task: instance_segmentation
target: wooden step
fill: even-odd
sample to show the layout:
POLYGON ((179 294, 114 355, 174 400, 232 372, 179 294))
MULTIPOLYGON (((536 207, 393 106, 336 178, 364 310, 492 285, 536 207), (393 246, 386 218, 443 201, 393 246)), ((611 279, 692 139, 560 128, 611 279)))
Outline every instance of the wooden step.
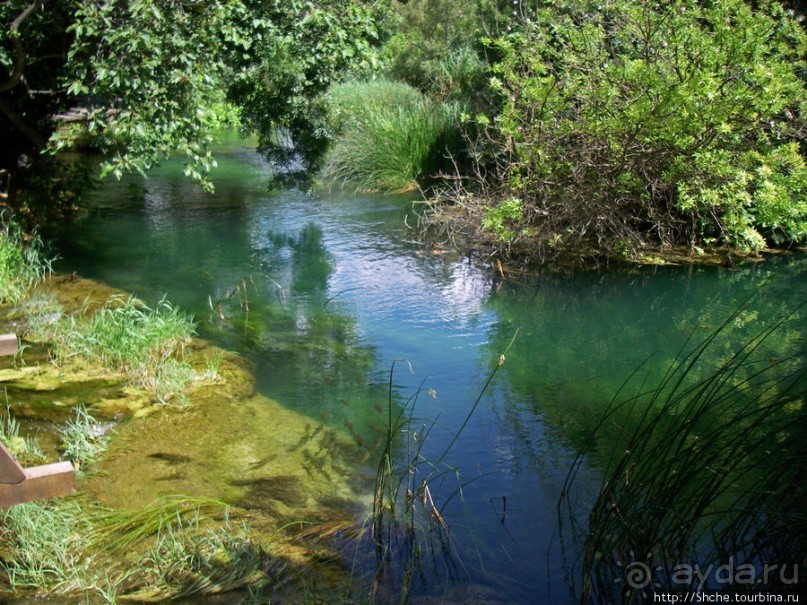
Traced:
MULTIPOLYGON (((75 492, 75 475, 73 465, 69 462, 58 462, 24 469, 2 443, 0 443, 0 507, 6 507, 25 502, 71 494, 75 492)), ((19 341, 15 334, 0 335, 0 355, 16 355, 19 349, 19 341)))

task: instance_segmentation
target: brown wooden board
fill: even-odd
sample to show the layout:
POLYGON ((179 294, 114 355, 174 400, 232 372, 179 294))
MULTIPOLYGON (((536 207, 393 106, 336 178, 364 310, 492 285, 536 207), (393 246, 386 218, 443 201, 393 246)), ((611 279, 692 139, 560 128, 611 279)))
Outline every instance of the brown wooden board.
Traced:
POLYGON ((73 465, 69 462, 59 462, 25 469, 25 477, 22 482, 15 484, 0 484, 0 507, 6 507, 21 503, 71 494, 75 492, 75 479, 73 465))
POLYGON ((5 334, 0 336, 0 356, 9 356, 16 355, 18 351, 18 339, 16 334, 5 334))

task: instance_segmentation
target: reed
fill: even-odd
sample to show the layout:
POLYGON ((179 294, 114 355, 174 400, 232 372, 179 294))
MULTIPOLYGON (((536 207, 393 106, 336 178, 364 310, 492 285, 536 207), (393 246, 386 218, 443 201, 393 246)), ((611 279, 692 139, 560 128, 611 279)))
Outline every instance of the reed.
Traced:
MULTIPOLYGON (((743 309, 739 310, 705 341, 680 358, 653 390, 613 401, 589 441, 596 444, 600 433, 627 414, 635 423, 622 442, 598 456, 605 464, 601 486, 585 520, 576 514, 575 482, 593 451, 581 451, 567 478, 558 508, 564 537, 582 546, 581 602, 632 603, 654 589, 683 588, 670 582, 676 565, 693 562, 720 565, 730 560, 752 564, 777 563, 803 564, 803 553, 807 551, 807 518, 803 504, 807 495, 803 474, 807 459, 807 428, 804 405, 807 394, 807 367, 804 350, 786 358, 774 358, 765 346, 767 339, 787 322, 803 321, 798 310, 765 328, 709 372, 706 353, 721 332, 728 330, 743 309), (626 582, 628 571, 646 572, 641 582, 626 582)), ((778 576, 769 578, 771 585, 754 584, 753 590, 784 588, 776 583, 778 576)))
POLYGON ((414 580, 423 576, 424 565, 442 560, 444 569, 456 570, 462 567, 454 560, 456 553, 445 517, 445 507, 456 497, 462 498, 463 490, 471 483, 464 478, 459 467, 450 462, 449 454, 474 414, 484 395, 501 367, 516 337, 516 333, 492 369, 460 426, 451 432, 449 441, 436 457, 429 457, 423 451, 431 433, 438 425, 437 421, 420 419, 414 414, 418 400, 423 393, 422 386, 400 406, 394 402, 393 381, 396 363, 392 364, 389 376, 386 433, 376 472, 372 519, 372 533, 377 563, 371 601, 376 602, 390 599, 389 594, 381 596, 382 584, 388 584, 391 577, 398 585, 392 590, 401 603, 406 602, 414 580), (404 436, 404 444, 399 444, 399 434, 404 436))
POLYGON ((336 133, 335 140, 327 158, 324 173, 326 180, 349 185, 363 191, 400 192, 416 189, 426 179, 434 175, 455 141, 459 138, 458 127, 462 107, 456 102, 444 103, 432 100, 405 84, 380 80, 366 83, 352 82, 338 85, 330 90, 332 120, 336 133))

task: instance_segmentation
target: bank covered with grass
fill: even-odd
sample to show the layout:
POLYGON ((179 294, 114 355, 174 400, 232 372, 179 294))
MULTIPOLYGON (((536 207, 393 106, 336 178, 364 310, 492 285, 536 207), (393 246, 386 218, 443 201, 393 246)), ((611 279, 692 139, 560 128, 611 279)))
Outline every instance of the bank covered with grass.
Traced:
POLYGON ((18 333, 22 346, 18 356, 0 359, 0 381, 5 397, 0 439, 25 466, 69 458, 77 470, 77 495, 13 506, 0 513, 0 593, 12 598, 54 596, 147 602, 239 590, 246 594, 282 596, 302 602, 316 589, 350 601, 351 575, 321 564, 314 571, 310 563, 334 557, 324 537, 355 527, 348 513, 357 499, 345 458, 356 458, 355 443, 337 429, 313 426, 311 421, 255 393, 250 367, 244 360, 195 339, 193 319, 163 300, 154 308, 108 287, 76 276, 52 276, 39 243, 9 226, 0 235, 0 256, 5 286, 0 303, 0 331, 18 333), (235 443, 231 436, 253 422, 257 429, 235 443))

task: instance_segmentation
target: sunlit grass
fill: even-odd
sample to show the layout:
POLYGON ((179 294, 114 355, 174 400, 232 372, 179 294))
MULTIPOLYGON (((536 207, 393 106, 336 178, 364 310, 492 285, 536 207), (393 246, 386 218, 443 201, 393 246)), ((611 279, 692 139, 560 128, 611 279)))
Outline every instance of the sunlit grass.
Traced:
POLYGON ((50 312, 40 314, 41 321, 31 326, 32 333, 37 338, 51 343, 57 361, 79 357, 87 362, 124 373, 133 385, 154 393, 158 399, 165 401, 177 396, 181 397, 185 388, 194 378, 193 370, 183 359, 184 348, 194 334, 195 326, 190 316, 163 300, 153 309, 133 297, 115 297, 97 310, 90 304, 86 304, 82 313, 77 315, 61 315, 50 312))
POLYGON ((26 240, 18 226, 14 222, 3 223, 0 215, 0 304, 15 304, 21 300, 31 287, 46 277, 51 272, 51 262, 43 254, 41 241, 35 237, 26 240))
POLYGON ((337 85, 330 92, 332 118, 337 132, 334 143, 327 160, 324 173, 327 180, 344 183, 365 191, 396 192, 416 189, 423 180, 433 176, 449 151, 452 139, 456 137, 461 109, 457 103, 441 103, 432 100, 405 84, 385 81, 354 82, 337 85))
POLYGON ((86 561, 82 554, 83 536, 90 525, 76 504, 71 502, 53 503, 28 502, 5 509, 2 518, 2 530, 0 540, 4 552, 0 565, 7 577, 8 584, 14 591, 25 590, 52 593, 62 593, 91 588, 93 584, 86 572, 86 561))
POLYGON ((85 468, 99 457, 106 449, 106 438, 97 431, 97 424, 95 418, 88 412, 84 406, 78 406, 75 410, 75 417, 70 419, 59 430, 63 454, 74 463, 74 467, 78 470, 85 468))

